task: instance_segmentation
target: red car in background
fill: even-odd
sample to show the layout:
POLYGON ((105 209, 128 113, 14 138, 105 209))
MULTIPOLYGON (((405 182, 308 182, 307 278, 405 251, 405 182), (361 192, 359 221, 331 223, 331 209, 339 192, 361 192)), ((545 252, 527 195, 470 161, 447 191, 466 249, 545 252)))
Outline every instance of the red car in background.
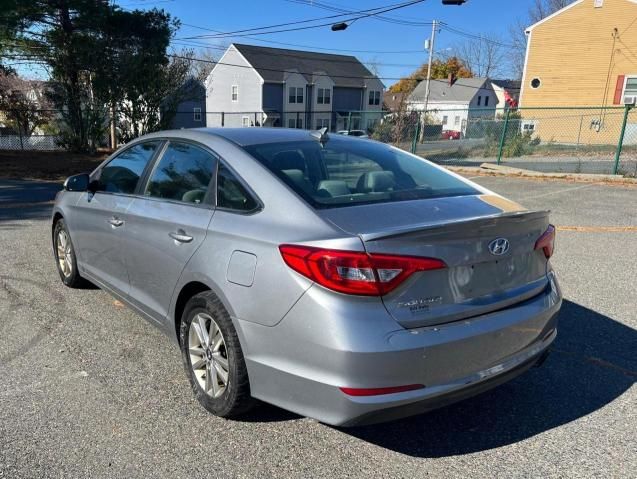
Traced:
POLYGON ((443 139, 452 140, 457 140, 461 139, 461 132, 452 130, 443 130, 441 134, 441 138, 443 139))

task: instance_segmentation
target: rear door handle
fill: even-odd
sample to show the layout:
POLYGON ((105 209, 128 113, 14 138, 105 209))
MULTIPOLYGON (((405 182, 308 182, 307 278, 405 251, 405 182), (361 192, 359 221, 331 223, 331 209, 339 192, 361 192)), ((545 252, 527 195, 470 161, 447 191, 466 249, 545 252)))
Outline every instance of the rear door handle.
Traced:
POLYGON ((115 227, 119 227, 123 225, 124 223, 124 221, 116 217, 112 217, 112 218, 108 220, 108 223, 112 225, 111 226, 115 227))
POLYGON ((169 233, 169 236, 176 241, 182 243, 188 243, 192 241, 193 237, 186 234, 184 230, 180 229, 176 231, 178 232, 173 232, 169 233))

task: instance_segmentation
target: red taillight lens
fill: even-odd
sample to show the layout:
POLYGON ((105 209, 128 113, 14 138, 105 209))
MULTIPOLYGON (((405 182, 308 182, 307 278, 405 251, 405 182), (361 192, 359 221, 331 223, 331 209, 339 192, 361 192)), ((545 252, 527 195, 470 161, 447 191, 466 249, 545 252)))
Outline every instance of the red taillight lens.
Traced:
POLYGON ((556 231, 554 225, 549 225, 547 229, 540 237, 536 242, 535 246, 535 250, 542 249, 547 259, 553 255, 555 241, 556 231))
POLYGON ((353 388, 343 387, 339 388, 342 392, 350 396, 371 396, 389 394, 410 391, 414 390, 423 389, 425 386, 421 384, 411 384, 413 385, 398 386, 394 387, 372 388, 353 388))
POLYGON ((292 245, 281 245, 279 249, 286 264, 299 273, 325 287, 341 293, 370 296, 378 296, 386 294, 393 290, 415 272, 445 268, 445 263, 437 259, 393 255, 369 254, 362 252, 355 252, 323 249, 311 247, 292 245))

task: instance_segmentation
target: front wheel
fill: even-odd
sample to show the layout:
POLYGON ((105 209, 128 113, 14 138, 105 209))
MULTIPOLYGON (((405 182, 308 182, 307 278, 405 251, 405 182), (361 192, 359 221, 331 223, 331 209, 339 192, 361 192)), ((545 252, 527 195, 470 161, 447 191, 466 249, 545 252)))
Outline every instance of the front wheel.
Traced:
POLYGON ((53 237, 54 254, 59 275, 65 285, 72 288, 80 288, 86 286, 86 281, 80 275, 78 270, 75 252, 70 235, 63 219, 59 219, 56 223, 54 228, 53 237))
POLYGON ((252 408, 254 401, 251 397, 247 370, 238 337, 229 315, 219 300, 210 290, 196 295, 188 301, 183 314, 180 331, 180 339, 183 362, 196 398, 206 409, 217 416, 229 418, 243 414, 252 408))

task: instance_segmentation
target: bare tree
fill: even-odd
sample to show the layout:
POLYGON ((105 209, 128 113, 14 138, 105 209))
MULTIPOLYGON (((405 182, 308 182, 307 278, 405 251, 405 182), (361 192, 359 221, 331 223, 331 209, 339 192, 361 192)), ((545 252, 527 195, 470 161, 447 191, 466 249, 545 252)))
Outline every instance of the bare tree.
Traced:
POLYGON ((516 77, 521 78, 523 73, 524 67, 525 54, 527 43, 525 31, 528 26, 536 23, 557 11, 571 4, 574 0, 534 0, 534 2, 527 12, 527 17, 523 20, 518 18, 510 28, 510 36, 512 45, 515 47, 512 51, 512 67, 516 77))
POLYGON ((469 40, 459 45, 456 49, 456 55, 475 77, 497 77, 505 73, 508 56, 503 46, 503 42, 501 38, 494 34, 488 34, 482 36, 481 40, 469 40))
POLYGON ((45 94, 45 87, 41 82, 24 79, 14 73, 2 73, 0 75, 0 108, 3 112, 8 124, 21 135, 30 136, 36 129, 49 123, 51 119, 51 106, 45 94))

